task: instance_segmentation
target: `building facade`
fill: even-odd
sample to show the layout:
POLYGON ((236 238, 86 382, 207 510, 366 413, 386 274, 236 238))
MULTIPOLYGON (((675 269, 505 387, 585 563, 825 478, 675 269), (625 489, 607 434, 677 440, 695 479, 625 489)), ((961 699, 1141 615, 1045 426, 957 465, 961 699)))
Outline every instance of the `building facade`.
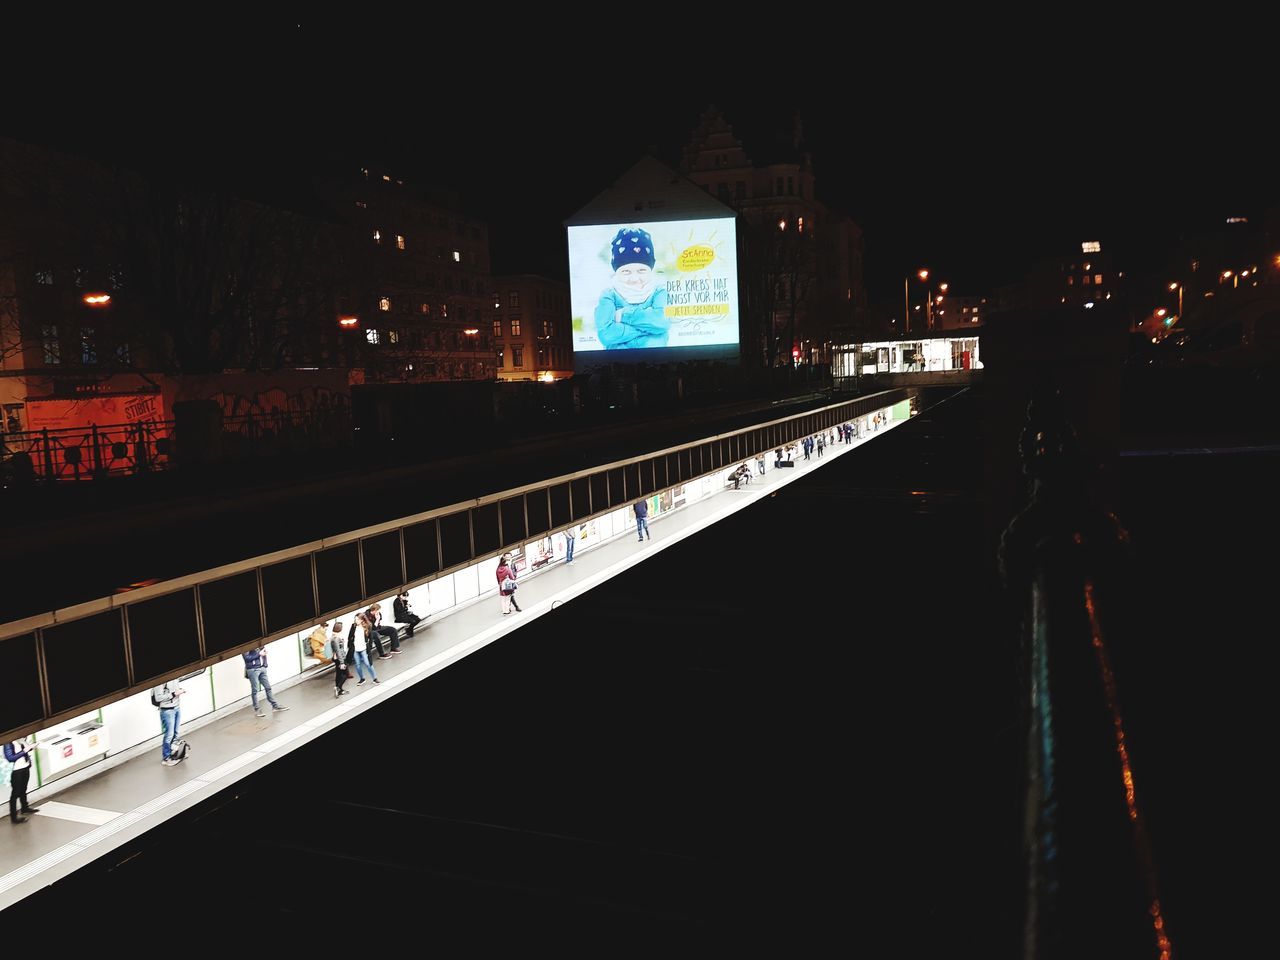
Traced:
POLYGON ((490 260, 487 223, 461 213, 391 174, 366 168, 345 182, 325 184, 321 189, 335 216, 349 227, 353 273, 350 295, 341 303, 339 324, 360 344, 365 379, 377 382, 414 382, 494 379, 495 365, 486 302, 490 284, 490 260))
POLYGON ((814 173, 797 124, 790 142, 777 149, 767 162, 754 162, 723 115, 713 108, 704 113, 684 150, 680 171, 717 199, 739 212, 744 296, 743 354, 754 353, 766 363, 828 362, 831 343, 864 316, 867 304, 863 280, 863 235, 854 220, 829 209, 817 198, 814 173))
POLYGON ((569 291, 567 284, 534 274, 516 274, 494 277, 492 282, 491 313, 488 322, 492 339, 497 378, 501 380, 532 380, 549 381, 572 377, 573 361, 569 291))
POLYGON ((1073 250, 1064 251, 1061 255, 1039 261, 1023 281, 1000 288, 997 292, 1000 310, 1034 310, 1067 307, 1089 308, 1120 299, 1124 275, 1100 240, 1081 241, 1073 250))

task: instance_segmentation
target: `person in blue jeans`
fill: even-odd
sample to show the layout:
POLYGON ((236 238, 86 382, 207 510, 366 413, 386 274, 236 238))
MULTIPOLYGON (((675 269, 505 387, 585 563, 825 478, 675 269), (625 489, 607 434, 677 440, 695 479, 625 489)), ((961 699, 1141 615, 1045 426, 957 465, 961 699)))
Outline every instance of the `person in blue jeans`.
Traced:
POLYGON ((177 739, 180 721, 179 698, 185 691, 180 688, 175 680, 153 688, 151 693, 152 701, 159 709, 163 732, 162 749, 162 764, 174 766, 178 761, 170 756, 173 742, 177 739))
POLYGON ((243 654, 245 665, 245 675, 251 685, 251 696, 254 713, 258 717, 266 717, 265 712, 258 707, 258 692, 260 684, 274 712, 283 712, 289 708, 275 701, 267 670, 267 654, 265 648, 257 647, 243 654))
POLYGON ((573 562, 576 539, 576 531, 572 526, 564 531, 566 553, 565 562, 569 563, 573 562))
POLYGON ((647 519, 648 515, 648 503, 647 499, 640 499, 633 506, 636 518, 638 539, 641 543, 646 537, 651 540, 647 519))
POLYGON ((357 613, 355 628, 352 635, 351 659, 354 664, 358 677, 357 687, 366 683, 365 671, 376 685, 380 682, 368 656, 368 649, 372 632, 372 626, 364 613, 357 613))

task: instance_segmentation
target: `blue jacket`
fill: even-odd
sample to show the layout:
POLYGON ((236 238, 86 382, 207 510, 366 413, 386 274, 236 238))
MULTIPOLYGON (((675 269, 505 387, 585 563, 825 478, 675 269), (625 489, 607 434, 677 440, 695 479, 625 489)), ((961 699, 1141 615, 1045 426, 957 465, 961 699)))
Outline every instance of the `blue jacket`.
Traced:
POLYGON ((665 287, 660 284, 644 302, 636 304, 628 303, 611 288, 603 293, 595 311, 597 336, 606 349, 657 347, 667 346, 671 321, 664 315, 667 299, 665 287))
POLYGON ((26 741, 17 741, 13 742, 6 742, 3 749, 4 759, 18 767, 19 761, 25 761, 20 768, 24 768, 30 765, 29 747, 26 741))
POLYGON ((267 657, 264 649, 256 648, 243 654, 246 670, 248 670, 267 667, 267 657))

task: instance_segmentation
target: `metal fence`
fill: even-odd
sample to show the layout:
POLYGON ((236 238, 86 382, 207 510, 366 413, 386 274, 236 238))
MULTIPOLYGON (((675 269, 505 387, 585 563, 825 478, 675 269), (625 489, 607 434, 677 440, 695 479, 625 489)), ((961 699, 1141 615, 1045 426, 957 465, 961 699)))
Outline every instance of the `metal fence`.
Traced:
POLYGON ((173 421, 152 421, 121 424, 6 433, 0 436, 0 467, 7 482, 70 480, 82 480, 165 469, 169 466, 173 447, 173 421))

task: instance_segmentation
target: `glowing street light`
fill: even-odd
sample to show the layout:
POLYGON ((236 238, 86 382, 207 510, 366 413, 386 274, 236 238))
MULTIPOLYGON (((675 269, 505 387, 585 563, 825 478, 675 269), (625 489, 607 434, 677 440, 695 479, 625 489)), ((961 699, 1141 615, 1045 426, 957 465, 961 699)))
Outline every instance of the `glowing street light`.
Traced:
POLYGON ((359 318, 355 316, 341 316, 338 321, 340 326, 347 328, 352 328, 359 325, 359 318))
POLYGON ((112 298, 109 294, 103 293, 89 293, 84 295, 82 299, 85 304, 94 307, 103 307, 110 303, 112 298))
MULTIPOLYGON (((904 329, 904 333, 910 333, 910 327, 911 307, 909 303, 909 276, 904 276, 904 312, 905 316, 904 329)), ((928 283, 929 270, 922 268, 916 274, 920 281, 928 283)), ((928 295, 927 289, 926 294, 925 307, 931 307, 931 299, 928 295)), ((918 311, 920 307, 918 304, 914 309, 918 311)))

